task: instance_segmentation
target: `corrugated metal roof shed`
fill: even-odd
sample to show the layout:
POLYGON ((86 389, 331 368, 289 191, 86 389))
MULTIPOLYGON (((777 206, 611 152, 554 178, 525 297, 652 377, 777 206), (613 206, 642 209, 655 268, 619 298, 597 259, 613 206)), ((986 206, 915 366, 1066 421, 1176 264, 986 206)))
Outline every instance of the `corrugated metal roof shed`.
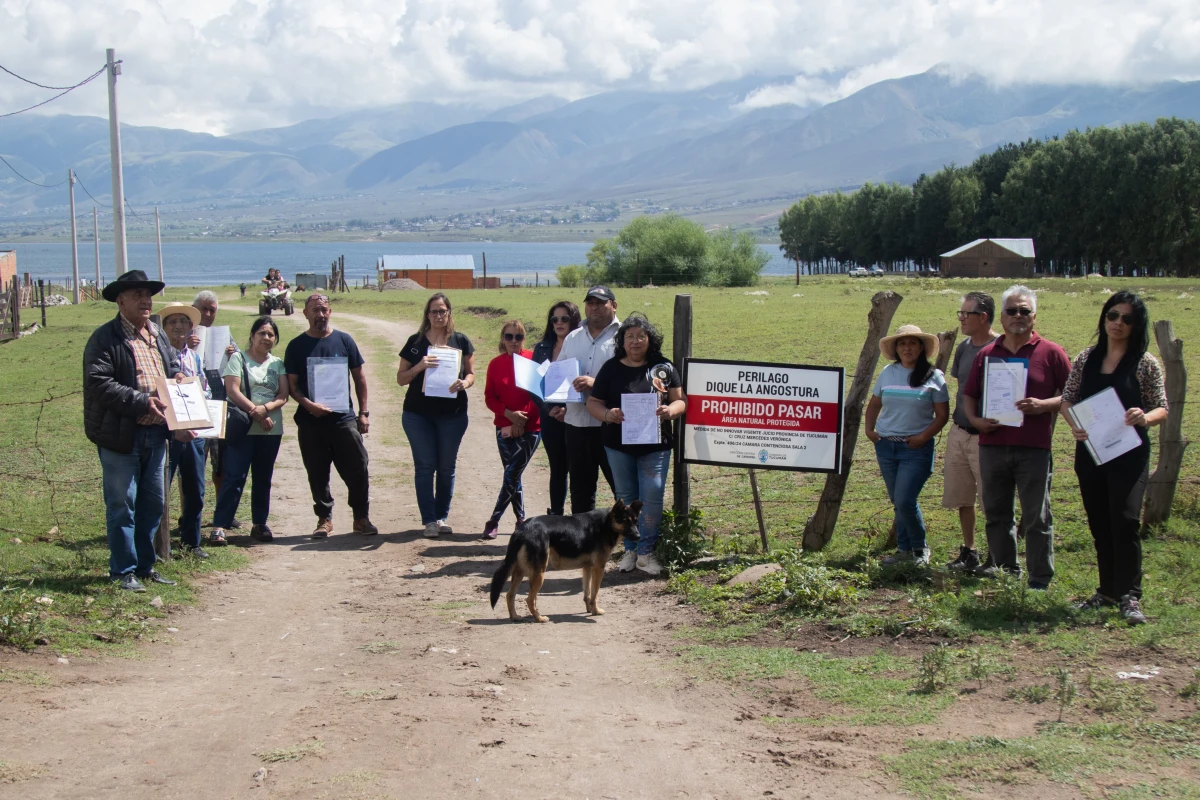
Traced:
POLYGON ((995 239, 978 239, 946 253, 941 254, 942 258, 956 256, 982 243, 990 241, 1006 249, 1023 258, 1035 258, 1034 241, 1028 238, 997 238, 995 239))
POLYGON ((378 258, 377 269, 414 271, 427 269, 434 270, 474 270, 474 264, 473 255, 468 254, 456 255, 436 254, 438 255, 385 255, 378 258))

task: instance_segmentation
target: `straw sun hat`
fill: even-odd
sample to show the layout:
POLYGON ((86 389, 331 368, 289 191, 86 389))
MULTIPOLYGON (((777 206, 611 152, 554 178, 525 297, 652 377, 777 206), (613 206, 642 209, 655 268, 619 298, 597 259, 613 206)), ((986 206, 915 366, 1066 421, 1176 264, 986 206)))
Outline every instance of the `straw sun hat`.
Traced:
POLYGON ((902 338, 916 338, 923 343, 926 357, 931 363, 935 360, 939 352, 939 344, 937 336, 931 333, 924 333, 917 325, 902 325, 894 335, 879 339, 879 346, 881 354, 891 360, 896 360, 895 343, 902 338))
POLYGON ((199 310, 190 305, 177 302, 171 302, 159 308, 157 312, 164 323, 168 317, 181 314, 186 316, 191 320, 193 327, 199 325, 200 319, 200 314, 199 310))

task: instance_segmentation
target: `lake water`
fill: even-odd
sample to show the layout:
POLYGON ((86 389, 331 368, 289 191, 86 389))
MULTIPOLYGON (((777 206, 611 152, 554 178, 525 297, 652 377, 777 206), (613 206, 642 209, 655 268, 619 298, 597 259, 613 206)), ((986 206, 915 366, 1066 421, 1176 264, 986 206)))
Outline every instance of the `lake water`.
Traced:
MULTIPOLYGON (((488 275, 525 282, 552 280, 557 266, 584 263, 591 242, 547 243, 500 242, 470 244, 455 242, 376 243, 372 242, 338 243, 267 242, 263 243, 164 243, 163 248, 164 276, 170 285, 202 285, 257 284, 270 268, 278 268, 287 280, 294 281, 296 272, 329 273, 330 265, 339 256, 344 255, 348 282, 368 276, 374 280, 376 259, 381 255, 472 254, 477 277, 482 275, 482 254, 486 253, 488 275)), ((71 245, 64 243, 0 244, 0 250, 12 249, 17 252, 17 271, 58 283, 71 274, 71 245)), ((154 243, 129 243, 128 248, 128 268, 143 270, 152 278, 157 276, 157 255, 154 243)), ((794 266, 782 259, 778 246, 768 245, 762 248, 771 258, 763 274, 791 274, 794 266)), ((91 241, 79 246, 80 277, 89 281, 95 278, 95 256, 91 241)), ((113 245, 102 241, 100 250, 101 272, 104 283, 115 278, 113 245)))

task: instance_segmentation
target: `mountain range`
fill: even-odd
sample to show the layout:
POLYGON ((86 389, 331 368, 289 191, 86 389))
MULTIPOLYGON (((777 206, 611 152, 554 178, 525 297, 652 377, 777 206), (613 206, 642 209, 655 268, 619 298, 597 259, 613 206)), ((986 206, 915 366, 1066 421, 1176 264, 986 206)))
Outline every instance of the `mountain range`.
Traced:
MULTIPOLYGON (((549 96, 498 109, 414 102, 363 110, 286 126, 219 136, 173 129, 122 125, 126 196, 139 205, 270 195, 300 199, 360 193, 392 198, 430 190, 510 190, 536 200, 634 197, 665 190, 750 198, 855 186, 867 181, 908 181, 951 162, 964 163, 1004 142, 1059 135, 1070 129, 1149 121, 1165 116, 1200 118, 1200 82, 1166 82, 1138 87, 1090 85, 995 85, 979 77, 955 77, 938 67, 924 73, 876 83, 834 103, 753 108, 746 102, 756 89, 778 81, 750 78, 697 90, 676 92, 612 91, 571 102, 549 96)), ((91 194, 104 201, 110 192, 108 123, 100 117, 20 115, 0 123, 0 155, 33 182, 58 183, 72 166, 91 194)), ((63 204, 63 193, 35 188, 0 165, 0 203, 13 212, 63 204)))

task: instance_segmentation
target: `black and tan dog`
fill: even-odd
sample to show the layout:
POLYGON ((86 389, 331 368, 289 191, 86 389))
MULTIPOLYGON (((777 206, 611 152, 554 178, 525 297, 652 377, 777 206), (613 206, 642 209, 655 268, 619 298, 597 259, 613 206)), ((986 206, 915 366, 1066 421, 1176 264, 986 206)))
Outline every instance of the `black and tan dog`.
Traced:
POLYGON ((504 560, 491 581, 491 607, 495 607, 506 580, 512 578, 506 597, 510 620, 519 621, 515 605, 516 592, 521 581, 527 576, 531 582, 526 602, 533 619, 538 622, 548 622, 548 618, 540 615, 537 608, 537 595, 542 585, 545 571, 578 568, 582 570, 583 594, 587 611, 596 616, 605 612, 597 607, 596 600, 607 562, 616 546, 623 538, 635 541, 639 539, 638 518, 643 503, 635 501, 627 508, 622 500, 618 500, 611 510, 598 510, 567 516, 541 516, 529 519, 511 537, 504 560))

